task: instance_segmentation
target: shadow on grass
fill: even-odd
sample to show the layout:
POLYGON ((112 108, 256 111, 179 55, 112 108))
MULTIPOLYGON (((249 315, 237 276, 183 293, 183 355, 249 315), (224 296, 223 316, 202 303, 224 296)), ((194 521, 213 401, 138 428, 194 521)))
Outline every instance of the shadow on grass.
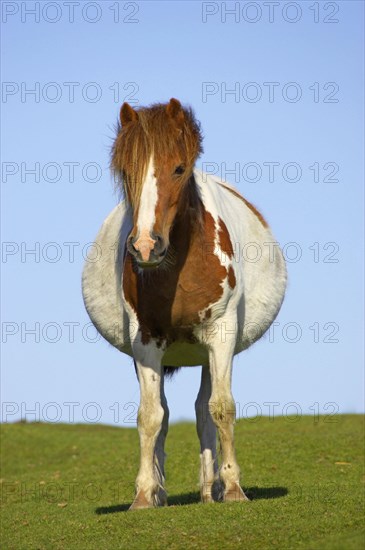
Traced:
MULTIPOLYGON (((250 500, 271 499, 280 498, 286 496, 288 493, 288 489, 284 487, 266 487, 262 488, 258 487, 251 487, 244 490, 250 500)), ((200 503, 200 492, 191 492, 177 495, 172 495, 168 497, 168 502, 169 506, 185 506, 200 503)), ((95 513, 99 515, 110 514, 128 511, 131 503, 127 504, 122 504, 96 508, 95 513)))
POLYGON ((125 512, 129 510, 130 504, 122 504, 118 505, 114 505, 105 507, 99 507, 95 509, 95 513, 99 515, 110 514, 121 512, 125 512))
POLYGON ((260 487, 255 486, 245 489, 245 493, 250 500, 269 499, 281 498, 288 494, 288 489, 285 487, 275 486, 277 487, 264 487, 260 488, 260 487))

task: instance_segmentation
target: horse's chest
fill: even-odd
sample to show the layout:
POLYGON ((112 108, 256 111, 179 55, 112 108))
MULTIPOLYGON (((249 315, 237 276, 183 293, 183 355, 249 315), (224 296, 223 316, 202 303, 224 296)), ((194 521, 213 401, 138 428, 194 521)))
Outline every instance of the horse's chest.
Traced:
POLYGON ((127 256, 123 276, 123 285, 124 297, 135 313, 142 333, 142 340, 146 343, 152 338, 159 340, 165 340, 169 343, 176 341, 194 342, 194 329, 200 324, 210 318, 213 306, 219 302, 223 294, 223 284, 228 275, 225 267, 221 265, 217 257, 209 257, 209 261, 194 262, 188 258, 181 270, 177 271, 161 271, 161 273, 140 274, 133 265, 131 258, 127 256))

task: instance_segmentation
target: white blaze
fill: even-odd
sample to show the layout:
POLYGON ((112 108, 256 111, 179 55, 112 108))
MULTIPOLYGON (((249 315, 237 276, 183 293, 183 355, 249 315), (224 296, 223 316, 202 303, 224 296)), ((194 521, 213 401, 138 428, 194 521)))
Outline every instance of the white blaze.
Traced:
POLYGON ((145 180, 142 187, 137 223, 137 231, 138 239, 134 245, 136 249, 140 251, 143 260, 148 261, 150 252, 153 248, 155 241, 150 236, 152 232, 155 221, 155 211, 158 198, 157 185, 157 181, 154 175, 154 168, 153 159, 151 155, 145 180))

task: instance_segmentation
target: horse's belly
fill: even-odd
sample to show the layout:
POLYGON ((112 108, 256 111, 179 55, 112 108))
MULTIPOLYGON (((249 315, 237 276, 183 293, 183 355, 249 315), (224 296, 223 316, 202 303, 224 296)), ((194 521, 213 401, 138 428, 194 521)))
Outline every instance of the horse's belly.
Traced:
POLYGON ((208 351, 206 347, 199 343, 173 342, 167 349, 162 359, 163 366, 171 366, 175 367, 184 366, 208 365, 208 351))

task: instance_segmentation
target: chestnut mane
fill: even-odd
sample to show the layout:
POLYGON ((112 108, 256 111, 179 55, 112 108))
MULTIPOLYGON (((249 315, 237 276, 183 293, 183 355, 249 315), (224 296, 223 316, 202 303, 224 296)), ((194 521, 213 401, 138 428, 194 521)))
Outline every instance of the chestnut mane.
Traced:
POLYGON ((136 119, 122 125, 118 121, 116 138, 112 150, 111 167, 115 175, 116 186, 119 191, 124 192, 126 198, 133 206, 138 204, 150 157, 154 156, 155 162, 160 162, 179 152, 183 159, 186 169, 186 173, 191 172, 197 157, 202 151, 202 138, 200 126, 191 108, 179 106, 179 111, 177 119, 173 118, 169 112, 167 103, 160 103, 145 107, 141 107, 134 109, 136 119))

